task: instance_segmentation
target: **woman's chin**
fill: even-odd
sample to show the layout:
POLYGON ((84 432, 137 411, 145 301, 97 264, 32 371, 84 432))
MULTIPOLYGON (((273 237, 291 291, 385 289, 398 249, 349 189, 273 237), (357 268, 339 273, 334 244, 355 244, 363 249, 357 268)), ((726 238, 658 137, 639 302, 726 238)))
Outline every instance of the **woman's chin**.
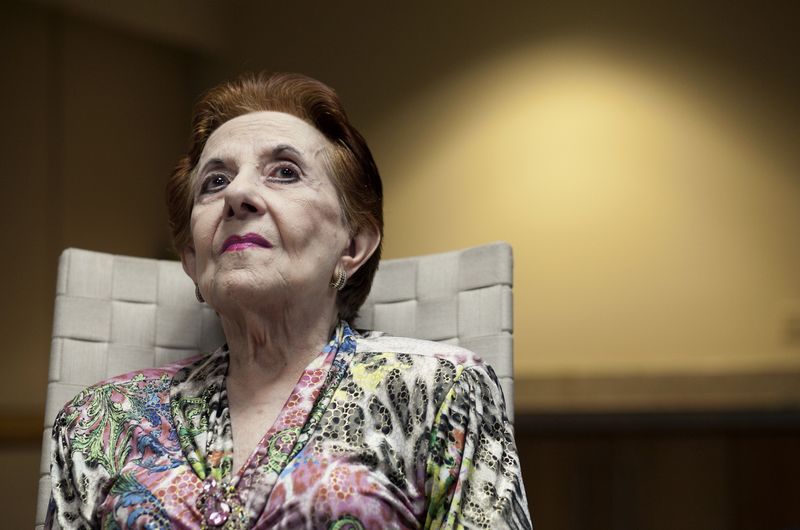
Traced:
POLYGON ((265 274, 261 271, 250 269, 235 269, 233 270, 221 271, 216 274, 209 290, 209 299, 214 301, 214 305, 223 307, 232 305, 249 304, 260 301, 262 305, 265 300, 277 298, 282 290, 286 289, 286 284, 273 274, 265 274))

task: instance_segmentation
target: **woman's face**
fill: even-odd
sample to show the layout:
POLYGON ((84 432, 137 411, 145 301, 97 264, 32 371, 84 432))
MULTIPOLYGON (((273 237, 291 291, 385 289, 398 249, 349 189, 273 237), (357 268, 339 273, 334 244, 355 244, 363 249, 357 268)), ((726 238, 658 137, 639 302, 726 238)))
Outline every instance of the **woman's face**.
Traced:
POLYGON ((201 155, 193 182, 195 199, 191 220, 192 245, 183 252, 184 268, 198 285, 207 301, 218 310, 233 299, 242 302, 263 300, 279 306, 293 300, 335 300, 335 294, 329 285, 336 265, 350 247, 350 238, 333 183, 326 169, 325 155, 331 144, 318 130, 296 117, 285 113, 266 111, 239 116, 221 125, 209 138, 201 155))

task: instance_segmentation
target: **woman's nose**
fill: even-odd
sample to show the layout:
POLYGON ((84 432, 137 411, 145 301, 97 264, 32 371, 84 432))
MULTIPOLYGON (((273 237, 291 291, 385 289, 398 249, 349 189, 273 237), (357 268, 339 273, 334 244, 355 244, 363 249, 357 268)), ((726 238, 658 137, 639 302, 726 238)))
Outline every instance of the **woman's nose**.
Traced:
POLYGON ((258 185, 259 183, 257 175, 247 171, 241 171, 226 188, 224 196, 225 202, 225 216, 228 218, 245 218, 251 215, 263 215, 266 211, 266 206, 258 185))

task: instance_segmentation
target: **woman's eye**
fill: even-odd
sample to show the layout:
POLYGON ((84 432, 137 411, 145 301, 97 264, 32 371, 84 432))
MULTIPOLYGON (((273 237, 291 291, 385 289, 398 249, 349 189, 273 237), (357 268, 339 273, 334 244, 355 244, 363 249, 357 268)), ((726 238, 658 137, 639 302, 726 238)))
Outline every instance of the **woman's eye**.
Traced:
POLYGON ((212 174, 207 176, 202 185, 200 190, 201 194, 212 193, 219 191, 225 188, 229 182, 229 180, 227 176, 220 174, 212 174))
POLYGON ((293 182, 299 179, 300 173, 294 164, 290 164, 286 163, 278 166, 269 173, 269 178, 274 181, 283 182, 293 182))

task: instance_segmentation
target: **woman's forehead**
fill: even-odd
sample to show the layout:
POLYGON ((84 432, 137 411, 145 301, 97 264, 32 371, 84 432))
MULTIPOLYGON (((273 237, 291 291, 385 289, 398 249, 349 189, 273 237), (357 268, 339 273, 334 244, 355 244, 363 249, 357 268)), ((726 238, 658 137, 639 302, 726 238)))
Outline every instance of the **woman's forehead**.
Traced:
POLYGON ((302 155, 312 158, 321 153, 330 143, 320 131, 301 119, 288 113, 272 111, 260 111, 239 116, 224 123, 211 134, 203 150, 201 161, 212 156, 231 155, 237 154, 241 150, 255 149, 256 151, 276 145, 290 145, 302 155))

